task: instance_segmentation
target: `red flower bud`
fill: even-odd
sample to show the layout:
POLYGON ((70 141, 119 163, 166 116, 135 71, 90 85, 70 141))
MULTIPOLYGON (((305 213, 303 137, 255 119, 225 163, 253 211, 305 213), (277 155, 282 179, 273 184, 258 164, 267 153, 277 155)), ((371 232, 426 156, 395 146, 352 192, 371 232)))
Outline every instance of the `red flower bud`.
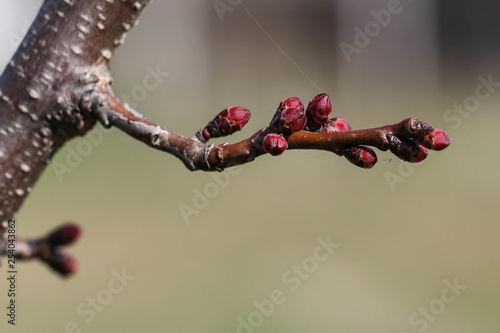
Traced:
POLYGON ((327 120, 332 111, 332 105, 330 99, 328 95, 323 93, 314 97, 310 102, 306 110, 307 124, 308 129, 312 131, 318 130, 327 120))
POLYGON ((344 155, 349 162, 353 163, 353 164, 362 168, 369 169, 373 167, 377 161, 377 157, 375 152, 371 149, 366 147, 360 146, 352 147, 347 148, 344 155))
POLYGON ((205 128, 203 135, 206 139, 226 136, 232 134, 237 131, 241 130, 248 122, 250 118, 251 113, 248 109, 241 107, 237 106, 233 106, 226 109, 222 111, 211 121, 208 124, 205 128))
POLYGON ((351 127, 349 123, 345 120, 341 118, 334 118, 326 121, 319 130, 319 132, 328 133, 347 131, 351 131, 351 127))
POLYGON ((427 149, 423 146, 420 145, 418 146, 419 150, 417 151, 415 150, 412 154, 412 160, 409 162, 417 163, 422 161, 427 158, 428 154, 428 153, 427 149))
POLYGON ((282 154, 288 147, 287 141, 285 139, 282 135, 278 134, 271 133, 271 134, 266 135, 263 140, 263 147, 264 151, 274 156, 277 156, 282 154))
POLYGON ((59 246, 69 244, 75 242, 79 237, 81 233, 80 228, 76 225, 69 223, 62 226, 53 232, 47 237, 47 241, 51 247, 59 246))
POLYGON ((448 135, 443 131, 436 129, 429 128, 431 129, 425 129, 419 132, 418 139, 423 146, 430 149, 438 151, 446 148, 449 146, 450 142, 448 135))
POLYGON ((406 139, 398 139, 398 145, 390 148, 391 152, 395 155, 402 160, 413 163, 417 163, 422 161, 426 158, 428 154, 427 149, 423 146, 412 140, 406 139))
POLYGON ((282 110, 278 109, 276 112, 270 125, 271 130, 277 133, 282 133, 287 136, 288 136, 303 129, 306 124, 306 118, 303 111, 299 109, 291 107, 289 107, 282 110))
POLYGON ((291 97, 281 102, 279 108, 278 106, 278 110, 282 111, 287 108, 296 108, 302 111, 303 113, 304 109, 304 106, 302 102, 299 98, 295 97, 291 97))
POLYGON ((52 269, 64 276, 67 276, 77 271, 78 267, 78 261, 73 257, 64 253, 53 252, 47 261, 47 262, 52 269))

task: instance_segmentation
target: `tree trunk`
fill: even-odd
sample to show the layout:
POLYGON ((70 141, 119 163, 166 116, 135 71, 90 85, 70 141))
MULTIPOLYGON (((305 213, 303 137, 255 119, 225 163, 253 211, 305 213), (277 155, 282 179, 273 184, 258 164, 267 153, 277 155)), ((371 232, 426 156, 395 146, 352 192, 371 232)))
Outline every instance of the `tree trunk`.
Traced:
POLYGON ((111 84, 108 63, 116 47, 122 44, 128 30, 134 25, 140 12, 149 0, 106 1, 100 0, 49 0, 44 2, 28 33, 0 78, 0 221, 4 222, 13 218, 55 152, 68 140, 75 136, 85 134, 96 122, 96 117, 91 117, 83 105, 90 89, 111 84))

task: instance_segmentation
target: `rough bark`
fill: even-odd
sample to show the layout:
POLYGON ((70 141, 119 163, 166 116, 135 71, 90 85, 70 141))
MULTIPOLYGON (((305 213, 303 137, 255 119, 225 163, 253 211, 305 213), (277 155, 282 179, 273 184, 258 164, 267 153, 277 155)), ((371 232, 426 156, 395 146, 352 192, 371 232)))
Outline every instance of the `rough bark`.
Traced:
POLYGON ((111 83, 108 63, 116 47, 122 44, 128 30, 136 24, 138 15, 149 0, 132 1, 90 0, 83 1, 71 0, 47 0, 43 4, 36 18, 20 46, 0 78, 0 221, 4 222, 15 215, 53 155, 66 141, 76 136, 85 134, 96 123, 96 119, 81 108, 82 98, 88 92, 111 83))

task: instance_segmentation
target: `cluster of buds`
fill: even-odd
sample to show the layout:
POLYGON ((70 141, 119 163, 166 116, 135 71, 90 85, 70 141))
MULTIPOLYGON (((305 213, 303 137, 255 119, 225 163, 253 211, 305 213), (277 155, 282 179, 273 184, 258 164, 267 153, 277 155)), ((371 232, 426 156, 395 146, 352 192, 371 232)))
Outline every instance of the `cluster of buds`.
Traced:
POLYGON ((408 128, 415 133, 415 138, 405 138, 401 139, 393 135, 387 135, 391 152, 401 159, 405 161, 414 163, 422 161, 429 155, 427 149, 437 150, 436 151, 442 150, 449 146, 450 142, 448 135, 444 132, 438 129, 434 129, 426 123, 413 118, 414 119, 407 119, 408 128))
MULTIPOLYGON (((327 94, 322 93, 313 97, 305 109, 301 99, 294 97, 288 98, 280 103, 268 127, 263 130, 262 147, 265 152, 275 156, 281 155, 288 147, 288 139, 295 133, 303 130, 318 133, 331 133, 351 131, 351 126, 346 120, 336 117, 330 118, 332 111, 332 104, 327 94)), ((447 147, 450 142, 446 133, 433 128, 427 124, 416 119, 408 118, 402 126, 410 133, 411 138, 404 136, 400 138, 392 134, 390 128, 382 139, 388 141, 388 148, 399 158, 405 161, 416 163, 424 160, 428 154, 427 149, 441 150, 447 147)), ((197 133, 197 137, 201 142, 206 142, 211 138, 226 136, 240 130, 247 124, 250 117, 250 111, 242 107, 230 107, 221 112, 202 129, 197 133)), ((335 153, 342 155, 350 162, 362 168, 369 169, 373 167, 377 161, 377 156, 373 150, 365 146, 355 145, 356 146, 341 147, 335 153)))
POLYGON ((304 106, 300 99, 296 97, 291 97, 281 102, 274 115, 270 123, 269 128, 272 133, 266 135, 263 140, 263 147, 264 151, 274 156, 280 155, 288 148, 287 139, 292 134, 305 128, 307 122, 305 113, 304 112, 304 106))
MULTIPOLYGON (((292 126, 286 124, 286 120, 290 118, 298 124, 293 130, 304 129, 309 132, 328 133, 351 131, 351 126, 346 120, 337 117, 329 118, 332 111, 332 105, 328 95, 323 93, 314 97, 309 103, 305 111, 306 121, 306 127, 302 126, 302 118, 297 115, 303 110, 302 102, 297 98, 287 99, 281 103, 270 125, 271 130, 285 136, 277 140, 276 134, 269 134, 264 146, 265 151, 274 155, 280 155, 287 147, 283 139, 290 135, 292 126), (284 117, 286 108, 292 108, 294 117, 284 117)), ((404 161, 415 163, 424 160, 428 154, 427 149, 438 150, 445 149, 450 143, 449 138, 445 132, 435 129, 423 122, 412 118, 410 127, 416 134, 415 138, 405 138, 401 139, 392 135, 387 135, 391 152, 404 161)), ((377 161, 376 153, 372 149, 362 146, 345 147, 340 153, 351 163, 362 168, 369 169, 373 167, 377 161)))
POLYGON ((76 225, 68 223, 53 231, 46 236, 35 241, 37 252, 37 257, 48 264, 53 270, 64 276, 67 276, 75 272, 78 268, 78 263, 76 259, 70 255, 65 253, 59 252, 59 247, 68 245, 77 241, 80 236, 81 232, 80 228, 76 225))
MULTIPOLYGON (((352 130, 349 124, 346 120, 337 117, 329 119, 332 109, 332 105, 329 97, 325 92, 314 97, 309 103, 304 113, 304 107, 299 98, 293 97, 281 102, 268 128, 273 132, 265 136, 263 143, 264 151, 274 156, 282 154, 288 147, 286 140, 293 133, 304 129, 309 132, 330 133, 346 131, 352 130)), ((375 164, 377 160, 375 152, 369 148, 360 146, 345 148, 342 153, 348 161, 360 167, 369 169, 375 164)))

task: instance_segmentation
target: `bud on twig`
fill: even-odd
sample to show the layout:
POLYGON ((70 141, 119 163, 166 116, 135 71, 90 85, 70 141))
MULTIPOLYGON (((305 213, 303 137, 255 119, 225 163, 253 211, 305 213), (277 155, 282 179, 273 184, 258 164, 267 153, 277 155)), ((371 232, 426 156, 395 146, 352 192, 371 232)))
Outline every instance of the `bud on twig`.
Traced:
POLYGON ((220 112, 214 119, 210 121, 207 125, 201 132, 202 137, 207 141, 211 138, 223 137, 234 133, 242 129, 248 122, 250 118, 251 113, 248 109, 241 107, 237 106, 233 106, 226 109, 220 112))
POLYGON ((53 231, 47 236, 32 242, 35 246, 32 255, 47 263, 54 270, 64 276, 74 273, 78 267, 78 263, 76 259, 69 255, 58 251, 59 247, 73 243, 80 237, 81 231, 77 225, 71 223, 67 223, 53 231))
POLYGON ((377 161, 377 157, 375 152, 371 149, 363 146, 357 146, 351 147, 345 149, 344 155, 348 161, 355 165, 365 169, 369 169, 373 167, 377 161))
POLYGON ((304 112, 304 106, 301 100, 297 97, 291 97, 281 102, 278 108, 278 110, 282 111, 287 108, 296 108, 304 112))
POLYGON ((306 110, 307 124, 307 128, 311 131, 317 131, 327 120, 332 111, 332 105, 330 99, 328 95, 323 93, 314 97, 310 102, 306 110))
POLYGON ((275 114, 270 124, 270 128, 273 132, 285 134, 283 135, 288 136, 303 129, 306 124, 306 117, 303 110, 296 108, 292 107, 288 107, 283 110, 278 109, 275 114))
POLYGON ((413 140, 407 139, 400 139, 395 136, 391 135, 386 135, 391 145, 390 149, 392 153, 402 160, 413 163, 417 163, 423 161, 427 157, 428 153, 426 148, 413 140))
POLYGON ((349 123, 345 120, 341 118, 334 118, 326 121, 321 127, 318 131, 324 133, 329 133, 346 131, 350 131, 351 127, 349 123))
POLYGON ((69 244, 75 242, 79 237, 81 233, 80 228, 76 225, 69 223, 62 226, 53 232, 47 237, 47 241, 51 247, 54 247, 69 244))
POLYGON ((425 129, 420 131, 417 138, 423 146, 430 149, 438 151, 442 150, 449 146, 450 142, 448 135, 443 131, 436 129, 428 128, 430 129, 425 129))
POLYGON ((263 140, 263 147, 264 151, 274 156, 277 156, 282 154, 288 147, 287 141, 285 139, 281 134, 276 134, 272 133, 266 135, 263 140))
POLYGON ((53 252, 47 261, 48 265, 57 272, 64 276, 67 276, 75 272, 78 268, 78 264, 77 260, 73 257, 64 253, 53 252))

